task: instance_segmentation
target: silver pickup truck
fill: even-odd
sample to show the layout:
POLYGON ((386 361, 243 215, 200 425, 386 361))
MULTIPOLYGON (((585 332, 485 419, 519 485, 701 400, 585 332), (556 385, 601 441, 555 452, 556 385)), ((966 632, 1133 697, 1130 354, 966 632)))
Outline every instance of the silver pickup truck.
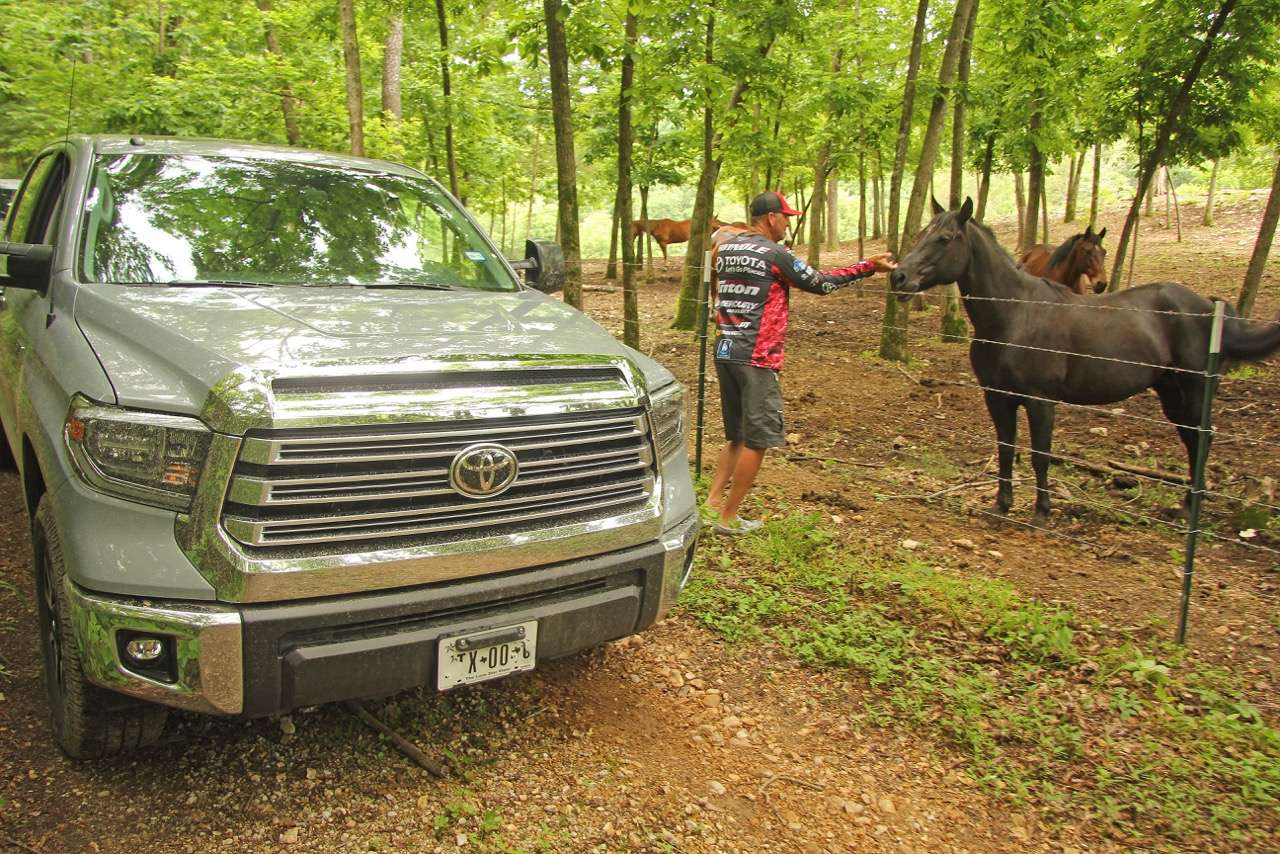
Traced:
POLYGON ((685 391, 668 371, 547 293, 562 278, 556 246, 530 241, 526 261, 509 263, 463 208, 432 179, 398 164, 292 149, 217 141, 105 137, 71 137, 46 148, 31 165, 5 221, 0 260, 0 419, 31 517, 40 638, 54 738, 73 757, 98 757, 140 747, 161 736, 168 706, 216 714, 262 716, 334 700, 382 696, 417 685, 446 689, 498 677, 649 627, 672 605, 690 572, 698 527, 684 438, 685 391))

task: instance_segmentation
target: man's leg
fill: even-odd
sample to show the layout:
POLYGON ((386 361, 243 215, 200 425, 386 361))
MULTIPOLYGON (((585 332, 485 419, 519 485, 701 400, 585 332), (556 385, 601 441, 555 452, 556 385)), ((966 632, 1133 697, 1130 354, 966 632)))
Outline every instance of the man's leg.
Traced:
POLYGON ((709 507, 718 511, 724 503, 724 492, 734 474, 741 453, 744 446, 742 442, 731 441, 725 444, 719 456, 708 494, 707 503, 709 507))
POLYGON ((729 525, 736 519, 740 504, 752 487, 763 461, 766 450, 742 446, 732 473, 731 487, 727 497, 720 509, 721 524, 729 525))

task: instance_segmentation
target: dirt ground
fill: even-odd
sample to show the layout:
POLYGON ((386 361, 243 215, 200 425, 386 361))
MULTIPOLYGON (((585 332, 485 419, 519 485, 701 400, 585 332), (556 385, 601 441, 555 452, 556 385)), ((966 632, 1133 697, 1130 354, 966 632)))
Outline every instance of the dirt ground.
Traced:
MULTIPOLYGON (((48 738, 36 641, 27 524, 14 475, 0 474, 0 851, 428 851, 953 852, 1112 850, 1085 816, 1052 828, 979 790, 944 743, 925 732, 850 727, 848 711, 862 688, 801 666, 771 647, 728 648, 685 616, 674 616, 649 632, 511 679, 440 695, 413 692, 374 706, 383 718, 452 765, 451 779, 435 782, 334 705, 302 711, 289 718, 244 722, 181 715, 166 745, 125 759, 83 764, 64 759, 48 738)), ((874 279, 865 294, 795 295, 784 382, 789 446, 766 461, 756 510, 803 507, 827 514, 852 549, 891 555, 909 538, 930 561, 1006 579, 1025 595, 1069 605, 1104 634, 1169 636, 1177 613, 1182 533, 1165 509, 1178 494, 1138 477, 1137 488, 1071 465, 1053 467, 1061 492, 1047 530, 1031 529, 1031 484, 1020 482, 1010 522, 991 518, 993 435, 961 346, 938 342, 936 307, 912 317, 912 365, 898 367, 875 360, 883 298, 874 279)), ((1274 723, 1280 673, 1280 544, 1258 519, 1256 504, 1272 504, 1280 469, 1280 372, 1268 367, 1224 382, 1206 511, 1214 538, 1201 548, 1191 614, 1190 655, 1232 670, 1254 688, 1251 699, 1274 723)), ((1256 195, 1221 207, 1215 229, 1201 228, 1199 207, 1184 206, 1182 242, 1159 221, 1143 221, 1134 281, 1175 280, 1235 300, 1264 199, 1256 195)), ((1180 473, 1185 463, 1174 433, 1149 394, 1108 408, 1059 411, 1055 451, 1096 464, 1114 460, 1180 473)), ((640 291, 645 347, 696 390, 697 342, 668 330, 680 270, 675 259, 640 291)), ((594 262, 588 266, 587 310, 612 332, 621 331, 621 297, 594 262)), ((1256 316, 1273 318, 1280 303, 1280 267, 1271 262, 1256 316)), ((706 466, 718 450, 719 422, 714 385, 708 387, 706 466)), ((1116 234, 1124 211, 1113 208, 1102 220, 1116 234)), ((854 259, 848 243, 823 266, 854 259)), ((1013 243, 1006 224, 995 224, 1005 246, 1013 243)), ((1055 239, 1075 230, 1057 223, 1055 239)), ((1024 458, 1016 473, 1031 477, 1024 458)))

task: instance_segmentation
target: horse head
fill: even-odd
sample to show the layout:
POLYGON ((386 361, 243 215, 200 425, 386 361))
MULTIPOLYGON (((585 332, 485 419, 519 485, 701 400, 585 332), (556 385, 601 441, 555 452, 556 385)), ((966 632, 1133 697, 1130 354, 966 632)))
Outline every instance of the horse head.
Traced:
POLYGON ((967 198, 957 211, 947 211, 936 200, 932 200, 933 219, 918 237, 914 246, 890 274, 890 285, 900 301, 905 302, 915 294, 940 284, 955 282, 966 272, 970 256, 965 240, 966 226, 972 216, 974 206, 971 198, 967 198))
POLYGON ((1108 285, 1108 277, 1106 271, 1106 249, 1101 245, 1107 229, 1104 227, 1100 232, 1094 233, 1090 224, 1074 248, 1075 257, 1073 267, 1081 271, 1080 275, 1086 279, 1089 288, 1095 293, 1103 293, 1108 285))

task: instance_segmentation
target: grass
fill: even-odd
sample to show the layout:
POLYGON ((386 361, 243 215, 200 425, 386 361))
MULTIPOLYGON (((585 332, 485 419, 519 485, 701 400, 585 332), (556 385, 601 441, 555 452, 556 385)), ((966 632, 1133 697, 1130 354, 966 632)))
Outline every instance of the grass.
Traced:
POLYGON ((868 690, 860 717, 867 725, 910 725, 936 734, 966 759, 969 775, 1000 797, 1040 807, 1050 819, 1091 817, 1107 833, 1125 842, 1171 849, 1205 843, 1274 841, 1280 822, 1280 733, 1264 723, 1230 673, 1186 664, 1178 649, 1118 642, 1104 645, 1071 611, 1021 596, 1008 583, 978 576, 953 576, 918 562, 849 556, 816 515, 797 514, 767 523, 761 534, 734 543, 710 542, 681 606, 687 614, 734 644, 775 643, 813 668, 856 674, 868 690))

